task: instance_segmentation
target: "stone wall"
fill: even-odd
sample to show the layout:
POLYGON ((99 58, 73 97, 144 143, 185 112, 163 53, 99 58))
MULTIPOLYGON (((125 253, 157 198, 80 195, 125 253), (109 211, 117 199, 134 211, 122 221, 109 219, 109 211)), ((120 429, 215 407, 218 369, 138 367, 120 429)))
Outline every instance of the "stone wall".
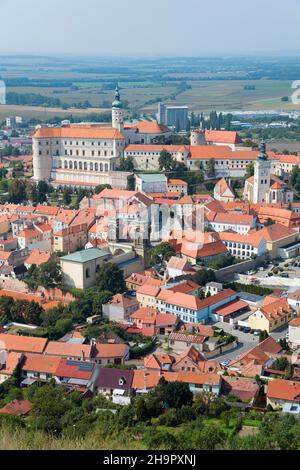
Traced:
POLYGON ((245 273, 246 271, 254 269, 260 266, 262 262, 268 260, 268 253, 263 255, 256 258, 257 259, 246 260, 240 263, 229 266, 215 271, 216 280, 220 282, 229 281, 233 279, 235 274, 245 273))

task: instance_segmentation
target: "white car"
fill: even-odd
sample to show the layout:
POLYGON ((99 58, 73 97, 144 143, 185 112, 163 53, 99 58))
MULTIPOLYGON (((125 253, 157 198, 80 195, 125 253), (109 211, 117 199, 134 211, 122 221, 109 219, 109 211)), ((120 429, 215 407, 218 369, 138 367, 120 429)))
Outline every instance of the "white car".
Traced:
POLYGON ((226 359, 220 363, 221 366, 226 367, 229 365, 230 361, 231 360, 226 359))

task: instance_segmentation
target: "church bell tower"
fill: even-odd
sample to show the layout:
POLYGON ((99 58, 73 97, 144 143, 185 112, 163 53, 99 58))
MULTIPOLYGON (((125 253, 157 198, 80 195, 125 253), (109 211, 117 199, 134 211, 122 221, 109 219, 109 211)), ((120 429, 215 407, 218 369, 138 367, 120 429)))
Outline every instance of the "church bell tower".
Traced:
POLYGON ((263 140, 260 145, 260 152, 258 156, 257 160, 255 164, 254 174, 253 197, 253 203, 257 203, 266 202, 267 193, 268 193, 270 186, 271 166, 271 162, 268 158, 266 151, 266 145, 263 140))

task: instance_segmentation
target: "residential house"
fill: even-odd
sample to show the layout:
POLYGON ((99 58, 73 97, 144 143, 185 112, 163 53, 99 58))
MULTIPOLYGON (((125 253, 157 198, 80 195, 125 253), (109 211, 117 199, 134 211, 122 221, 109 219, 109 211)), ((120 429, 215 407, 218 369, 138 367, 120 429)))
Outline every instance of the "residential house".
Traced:
POLYGON ((2 408, 0 409, 0 413, 3 414, 7 414, 21 417, 26 416, 29 414, 32 409, 32 405, 30 401, 20 398, 22 399, 15 399, 10 402, 2 408))
POLYGON ((252 329, 265 331, 270 332, 277 329, 282 326, 288 323, 293 317, 293 310, 286 299, 271 295, 266 297, 265 297, 261 307, 249 316, 248 321, 249 325, 252 329))
POLYGON ((253 378, 240 377, 222 376, 222 389, 221 393, 224 397, 233 396, 237 398, 242 401, 246 401, 248 403, 253 403, 257 397, 260 388, 256 380, 252 379, 253 378))
POLYGON ((44 354, 51 356, 57 356, 65 358, 70 359, 85 361, 91 361, 93 357, 93 350, 92 345, 87 345, 79 343, 71 342, 53 341, 49 341, 45 349, 44 354))
POLYGON ((132 382, 133 384, 134 371, 130 370, 124 370, 113 368, 98 367, 96 371, 95 377, 93 378, 93 382, 91 386, 91 391, 96 394, 101 394, 112 400, 113 402, 118 404, 127 405, 131 403, 131 398, 133 393, 133 389, 132 382))
POLYGON ((64 386, 68 388, 74 389, 77 391, 85 392, 90 384, 96 365, 92 362, 83 362, 76 360, 70 360, 61 358, 56 369, 55 374, 55 378, 57 383, 64 386))
POLYGON ((6 350, 8 352, 12 351, 22 353, 29 353, 42 354, 44 351, 48 342, 48 339, 35 337, 14 335, 12 334, 0 333, 0 349, 6 350))
POLYGON ((51 253, 48 251, 42 251, 38 249, 36 250, 32 250, 29 255, 26 259, 24 263, 27 269, 29 269, 32 265, 39 266, 49 261, 51 257, 51 253))
POLYGON ((202 373, 196 372, 170 372, 151 370, 143 371, 145 370, 134 370, 134 376, 133 378, 132 387, 138 395, 147 393, 152 389, 156 387, 162 376, 167 381, 173 382, 178 381, 188 384, 191 391, 194 394, 200 393, 204 391, 213 393, 218 396, 221 388, 221 376, 217 374, 202 373))
POLYGON ((168 192, 176 192, 182 195, 187 195, 188 193, 188 183, 180 179, 169 179, 168 182, 168 192))
POLYGON ((300 414, 300 382, 281 379, 276 379, 268 382, 267 395, 267 404, 272 406, 272 408, 276 410, 280 409, 285 412, 300 414))
MULTIPOLYGON (((8 379, 11 378, 15 371, 18 365, 22 363, 24 357, 23 353, 11 351, 7 352, 3 350, 0 350, 0 384, 4 382, 8 379)), ((1 347, 1 343, 0 341, 0 345, 1 347)))
POLYGON ((204 344, 206 337, 202 335, 197 334, 193 334, 186 332, 174 332, 169 335, 168 340, 168 347, 177 352, 186 352, 187 348, 191 348, 192 347, 196 350, 201 352, 204 351, 204 344))
POLYGON ((144 336, 167 335, 173 332, 176 328, 179 322, 179 318, 175 315, 164 314, 159 312, 158 310, 154 308, 143 307, 140 308, 130 316, 130 319, 137 328, 141 330, 141 332, 144 336))
POLYGON ((154 353, 149 355, 144 358, 144 366, 147 370, 170 371, 171 371, 173 363, 175 362, 175 357, 168 354, 158 354, 154 353))
MULTIPOLYGON (((267 226, 256 232, 252 232, 251 236, 259 237, 266 241, 266 248, 268 252, 270 257, 274 259, 280 257, 282 254, 285 258, 284 250, 287 250, 286 253, 293 253, 290 251, 298 247, 299 241, 299 234, 296 230, 285 225, 281 223, 276 223, 267 226)), ((274 209, 275 213, 281 209, 274 209)))
POLYGON ((216 184, 214 188, 214 198, 219 201, 226 202, 231 202, 235 200, 235 196, 234 192, 229 183, 229 181, 228 183, 224 177, 223 178, 219 180, 216 184))
POLYGON ((105 304, 103 304, 102 308, 103 316, 107 317, 111 321, 122 322, 127 321, 132 313, 139 309, 139 303, 135 297, 132 297, 125 294, 115 294, 110 301, 105 304))
POLYGON ((125 361, 129 359, 129 346, 124 343, 117 343, 113 342, 101 343, 97 342, 94 347, 93 357, 93 361, 104 366, 111 364, 117 365, 124 364, 125 361))
POLYGON ((291 344, 292 348, 298 348, 300 345, 300 317, 296 317, 289 322, 288 333, 288 342, 291 344))
POLYGON ((214 212, 212 211, 206 214, 206 221, 205 225, 211 228, 217 232, 221 232, 225 231, 232 230, 242 235, 246 235, 250 230, 256 227, 256 218, 254 215, 233 213, 219 212, 214 212))
POLYGON ((300 289, 297 289, 297 290, 289 294, 288 295, 287 300, 290 306, 299 314, 300 312, 300 289))
POLYGON ((22 385, 30 385, 34 381, 41 382, 45 382, 49 381, 54 378, 57 368, 60 362, 61 358, 56 356, 50 356, 43 354, 26 354, 24 360, 22 364, 21 371, 22 385))
POLYGON ((72 225, 57 232, 53 233, 53 251, 63 253, 72 253, 82 249, 86 244, 88 240, 88 227, 86 223, 79 225, 72 225))

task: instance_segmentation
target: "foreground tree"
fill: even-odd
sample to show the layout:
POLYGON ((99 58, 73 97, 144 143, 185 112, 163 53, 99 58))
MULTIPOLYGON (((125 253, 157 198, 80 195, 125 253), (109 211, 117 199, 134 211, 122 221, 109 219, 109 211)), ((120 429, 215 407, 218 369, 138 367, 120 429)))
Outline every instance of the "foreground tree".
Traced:
POLYGON ((115 263, 105 263, 100 269, 97 275, 96 282, 97 288, 101 291, 108 291, 114 294, 124 292, 126 288, 124 280, 123 273, 118 267, 115 263))

